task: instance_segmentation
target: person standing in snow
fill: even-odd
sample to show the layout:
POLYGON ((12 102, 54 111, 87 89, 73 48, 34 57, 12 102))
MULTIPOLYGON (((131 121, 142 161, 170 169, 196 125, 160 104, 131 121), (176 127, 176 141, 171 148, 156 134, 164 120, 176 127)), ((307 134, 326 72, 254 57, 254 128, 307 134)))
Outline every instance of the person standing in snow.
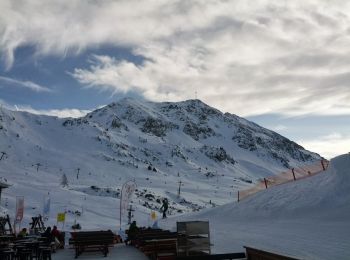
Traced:
POLYGON ((132 241, 136 239, 137 234, 139 230, 139 228, 137 226, 136 221, 134 221, 130 224, 128 232, 128 236, 126 240, 125 239, 125 243, 127 246, 130 240, 130 243, 132 243, 132 241))
POLYGON ((57 226, 53 226, 53 230, 52 228, 51 234, 54 240, 56 248, 63 248, 64 246, 64 239, 63 235, 57 228, 57 226))
POLYGON ((165 199, 163 199, 162 203, 163 203, 160 209, 161 210, 163 210, 163 219, 166 218, 167 218, 166 213, 168 209, 168 201, 165 197, 165 199))

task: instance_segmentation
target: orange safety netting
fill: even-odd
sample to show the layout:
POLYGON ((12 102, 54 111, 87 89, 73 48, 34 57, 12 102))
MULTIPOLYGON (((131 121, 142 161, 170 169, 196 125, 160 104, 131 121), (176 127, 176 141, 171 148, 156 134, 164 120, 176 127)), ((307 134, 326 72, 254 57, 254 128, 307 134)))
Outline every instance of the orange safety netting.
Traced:
POLYGON ((298 180, 304 178, 315 175, 326 170, 330 162, 326 160, 321 160, 313 164, 291 169, 287 171, 279 173, 279 174, 265 178, 261 180, 254 186, 248 189, 242 191, 238 191, 238 201, 239 201, 249 196, 267 188, 285 183, 292 181, 298 180))

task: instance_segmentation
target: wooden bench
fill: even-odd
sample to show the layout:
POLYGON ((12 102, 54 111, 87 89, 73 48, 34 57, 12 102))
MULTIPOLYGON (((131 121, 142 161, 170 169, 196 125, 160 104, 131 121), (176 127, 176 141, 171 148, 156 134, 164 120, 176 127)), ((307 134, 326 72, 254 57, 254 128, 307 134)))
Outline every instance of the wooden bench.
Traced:
POLYGON ((162 258, 167 257, 171 256, 175 258, 177 250, 176 243, 176 239, 156 239, 154 240, 145 242, 145 244, 139 248, 143 253, 151 259, 164 259, 162 258))
POLYGON ((85 251, 101 251, 104 255, 106 257, 109 251, 109 247, 113 244, 114 240, 114 235, 112 231, 85 231, 83 232, 71 232, 72 237, 69 241, 69 244, 72 245, 75 250, 75 258, 76 258, 85 251))
POLYGON ((177 233, 175 232, 166 232, 168 233, 151 234, 144 235, 146 234, 140 235, 136 235, 136 239, 142 241, 146 241, 156 239, 173 239, 171 238, 177 239, 177 233))
POLYGON ((258 249, 250 247, 244 246, 246 250, 247 258, 247 260, 299 260, 299 259, 288 256, 278 254, 270 252, 265 251, 258 249))
POLYGON ((175 257, 177 249, 176 244, 177 246, 177 232, 171 232, 167 230, 143 230, 137 233, 135 240, 133 244, 147 256, 152 259, 168 259, 165 257, 175 257))
POLYGON ((175 238, 177 237, 177 233, 175 232, 171 232, 167 230, 157 230, 157 231, 150 232, 152 231, 142 232, 138 232, 135 236, 134 240, 132 241, 132 245, 138 247, 144 243, 146 241, 156 239, 164 239, 175 238))

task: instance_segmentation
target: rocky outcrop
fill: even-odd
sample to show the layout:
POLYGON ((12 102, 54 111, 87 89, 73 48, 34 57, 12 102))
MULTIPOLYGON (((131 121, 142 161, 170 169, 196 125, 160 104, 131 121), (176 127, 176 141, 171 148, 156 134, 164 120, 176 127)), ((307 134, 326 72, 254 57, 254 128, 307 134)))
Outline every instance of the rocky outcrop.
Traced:
POLYGON ((167 122, 160 119, 149 117, 145 120, 145 121, 141 129, 142 131, 143 132, 152 134, 156 136, 161 137, 165 136, 168 130, 171 130, 175 128, 177 129, 178 127, 177 125, 170 122, 167 122))

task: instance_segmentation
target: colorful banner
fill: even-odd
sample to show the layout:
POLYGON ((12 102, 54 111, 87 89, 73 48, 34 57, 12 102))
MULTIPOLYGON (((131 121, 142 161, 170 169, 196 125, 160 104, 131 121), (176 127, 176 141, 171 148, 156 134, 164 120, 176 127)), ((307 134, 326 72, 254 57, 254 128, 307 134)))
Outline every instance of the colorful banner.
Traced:
POLYGON ((44 198, 43 211, 43 218, 46 220, 48 220, 49 216, 50 210, 51 199, 50 196, 48 196, 44 198))
POLYGON ((24 212, 24 197, 22 196, 17 196, 16 199, 16 216, 15 218, 16 222, 21 222, 23 218, 24 212))
POLYGON ((57 216, 57 222, 65 222, 65 213, 58 213, 57 216))
POLYGON ((123 212, 127 212, 128 206, 131 198, 133 194, 137 187, 136 183, 133 181, 127 181, 122 187, 120 202, 120 227, 121 225, 121 221, 123 212))
POLYGON ((137 187, 135 182, 133 181, 129 181, 125 183, 124 184, 122 188, 121 195, 121 208, 122 212, 127 212, 128 206, 131 198, 133 194, 137 187))

